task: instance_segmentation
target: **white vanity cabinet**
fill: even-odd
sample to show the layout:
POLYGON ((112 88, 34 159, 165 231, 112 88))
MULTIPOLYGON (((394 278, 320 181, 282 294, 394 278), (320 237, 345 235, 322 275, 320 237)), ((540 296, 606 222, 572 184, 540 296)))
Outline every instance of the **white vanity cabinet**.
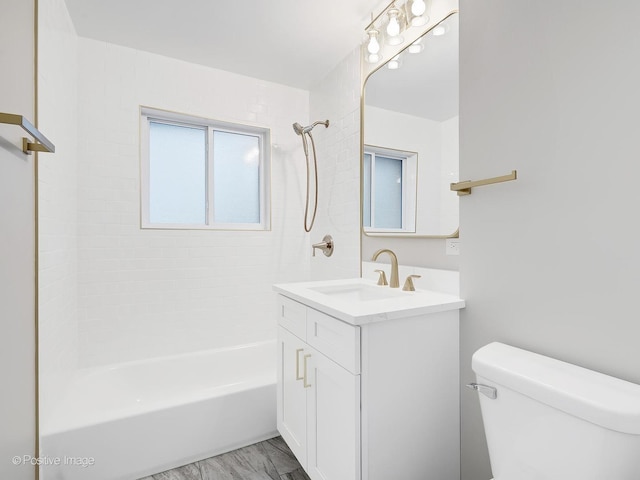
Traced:
POLYGON ((328 327, 322 327, 313 320, 315 311, 307 316, 306 308, 281 296, 280 309, 282 320, 278 329, 278 408, 277 421, 279 431, 311 478, 329 480, 343 480, 359 478, 360 464, 360 376, 348 370, 331 358, 312 346, 306 341, 307 321, 309 321, 310 341, 319 336, 314 333, 319 332, 322 339, 335 333, 328 327), (296 331, 297 335, 286 328, 283 324, 296 331))
POLYGON ((458 298, 444 296, 428 308, 410 308, 400 313, 380 315, 370 310, 362 315, 350 309, 311 293, 306 297, 292 284, 275 286, 278 293, 278 397, 277 428, 312 480, 419 480, 429 478, 441 480, 459 480, 459 384, 458 311, 465 303, 458 298))

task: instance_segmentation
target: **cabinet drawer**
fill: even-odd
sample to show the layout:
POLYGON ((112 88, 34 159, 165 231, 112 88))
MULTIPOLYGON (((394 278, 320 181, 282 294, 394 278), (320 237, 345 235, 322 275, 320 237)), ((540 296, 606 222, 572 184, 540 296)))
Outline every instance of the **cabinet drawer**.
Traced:
POLYGON ((349 325, 337 319, 313 309, 307 308, 307 343, 355 375, 360 373, 360 327, 349 325))
POLYGON ((278 305, 278 323, 285 328, 303 340, 306 340, 306 329, 307 307, 295 301, 281 295, 280 294, 278 305))

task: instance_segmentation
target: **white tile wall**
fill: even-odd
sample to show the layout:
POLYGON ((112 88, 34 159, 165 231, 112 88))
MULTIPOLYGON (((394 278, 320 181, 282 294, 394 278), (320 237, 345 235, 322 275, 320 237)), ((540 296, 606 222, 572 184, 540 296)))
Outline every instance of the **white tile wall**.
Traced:
POLYGON ((360 277, 360 93, 361 89, 360 72, 360 50, 358 47, 349 55, 311 91, 310 108, 312 121, 330 119, 330 128, 324 130, 321 126, 312 131, 317 144, 318 157, 319 193, 318 213, 316 223, 311 233, 311 242, 319 242, 326 233, 332 235, 335 243, 335 250, 332 256, 317 255, 311 259, 311 276, 314 280, 360 277))
POLYGON ((79 230, 80 359, 81 367, 257 341, 275 337, 272 283, 307 279, 309 275, 310 240, 302 227, 304 191, 304 157, 299 137, 292 131, 292 122, 307 123, 309 118, 309 92, 118 46, 81 38, 79 42, 80 153, 78 218, 79 230), (272 136, 272 232, 248 232, 141 230, 139 226, 139 105, 229 121, 270 127, 272 136))
POLYGON ((81 367, 249 342, 274 337, 271 283, 308 279, 312 269, 314 278, 358 277, 360 268, 359 235, 359 119, 360 77, 359 50, 353 52, 310 93, 304 91, 75 36, 63 0, 46 0, 41 8, 52 12, 41 16, 49 26, 42 30, 43 52, 49 53, 41 63, 41 100, 42 124, 55 124, 61 162, 41 167, 41 337, 45 363, 42 377, 54 383, 61 372, 70 372, 77 364, 81 367), (235 122, 263 125, 272 130, 272 232, 232 232, 145 230, 139 229, 139 107, 143 105, 235 122), (311 236, 302 230, 305 164, 300 141, 290 124, 327 118, 331 120, 331 128, 315 130, 319 159, 320 199, 316 224, 311 236), (316 256, 311 269, 310 243, 317 241, 326 233, 332 233, 338 246, 333 257, 316 256), (68 66, 56 70, 56 63, 68 66))
POLYGON ((78 340, 77 251, 77 37, 63 0, 39 0, 39 36, 38 93, 39 127, 56 145, 56 154, 40 154, 38 171, 39 205, 39 345, 41 418, 45 423, 77 365, 78 340))

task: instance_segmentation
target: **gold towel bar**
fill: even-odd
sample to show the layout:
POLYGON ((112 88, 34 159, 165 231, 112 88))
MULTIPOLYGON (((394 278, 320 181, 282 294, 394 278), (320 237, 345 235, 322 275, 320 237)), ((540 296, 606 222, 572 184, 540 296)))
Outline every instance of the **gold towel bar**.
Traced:
POLYGON ((510 174, 506 175, 482 180, 474 181, 464 181, 450 184, 450 190, 457 192, 458 196, 469 195, 472 193, 471 190, 474 187, 481 186, 515 180, 517 179, 517 171, 513 170, 510 174))
POLYGON ((39 143, 32 143, 28 141, 28 139, 23 137, 23 152, 26 154, 30 154, 34 151, 54 153, 55 151, 55 145, 50 141, 30 122, 23 116, 14 114, 2 113, 0 111, 0 123, 6 124, 17 125, 21 127, 39 143))

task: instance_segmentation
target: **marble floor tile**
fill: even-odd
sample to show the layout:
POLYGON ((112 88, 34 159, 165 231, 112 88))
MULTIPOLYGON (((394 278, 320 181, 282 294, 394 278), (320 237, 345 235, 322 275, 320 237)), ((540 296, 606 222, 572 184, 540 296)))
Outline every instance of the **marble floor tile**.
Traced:
POLYGON ((202 480, 280 480, 280 477, 265 448, 261 443, 259 443, 224 454, 197 462, 202 474, 202 480))
POLYGON ((140 480, 202 480, 202 476, 198 465, 194 463, 153 475, 140 480))
POLYGON ((146 477, 139 480, 310 480, 285 442, 280 436, 271 439, 214 457, 171 470, 146 477))
POLYGON ((289 473, 300 468, 300 465, 295 457, 282 437, 275 437, 275 438, 267 440, 261 443, 264 447, 268 455, 275 467, 279 475, 281 475, 289 473))
POLYGON ((305 472, 301 467, 291 472, 281 475, 280 479, 283 480, 310 480, 310 479, 305 472))

